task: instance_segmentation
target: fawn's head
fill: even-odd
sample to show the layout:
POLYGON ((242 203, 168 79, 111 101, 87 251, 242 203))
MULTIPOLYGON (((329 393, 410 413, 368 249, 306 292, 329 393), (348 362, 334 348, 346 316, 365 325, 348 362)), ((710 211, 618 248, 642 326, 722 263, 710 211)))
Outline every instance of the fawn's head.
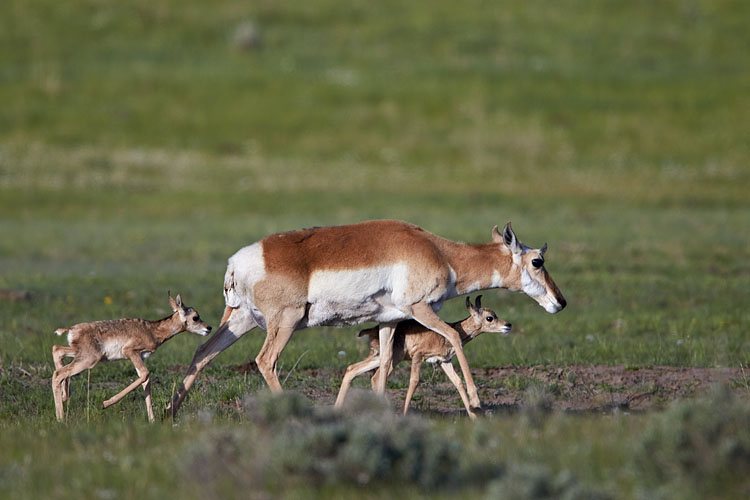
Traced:
POLYGON ((562 310, 567 304, 566 300, 544 266, 545 261, 544 255, 547 250, 547 244, 538 249, 528 247, 520 242, 513 231, 509 221, 505 226, 501 235, 496 225, 492 232, 493 241, 497 244, 504 245, 505 251, 510 253, 512 261, 511 271, 508 276, 503 278, 503 285, 512 291, 521 291, 533 299, 549 313, 553 314, 562 310))
POLYGON ((475 325, 476 333, 484 333, 497 332, 507 336, 512 328, 512 324, 498 318, 495 312, 489 309, 481 307, 481 295, 478 295, 475 300, 475 304, 473 306, 469 296, 466 297, 466 306, 470 313, 475 325))
POLYGON ((182 302, 181 296, 178 294, 176 298, 172 298, 170 293, 168 293, 169 297, 170 305, 175 314, 179 315, 184 331, 188 331, 203 336, 208 335, 213 328, 200 319, 200 316, 194 308, 185 306, 182 302))

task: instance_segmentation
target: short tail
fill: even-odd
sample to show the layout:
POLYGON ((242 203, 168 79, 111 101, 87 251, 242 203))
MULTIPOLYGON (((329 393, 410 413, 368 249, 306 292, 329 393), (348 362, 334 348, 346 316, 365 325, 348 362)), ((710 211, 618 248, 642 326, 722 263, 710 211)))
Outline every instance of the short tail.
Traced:
POLYGON ((69 331, 70 331, 70 328, 60 328, 54 331, 56 332, 53 332, 59 336, 63 335, 69 331))

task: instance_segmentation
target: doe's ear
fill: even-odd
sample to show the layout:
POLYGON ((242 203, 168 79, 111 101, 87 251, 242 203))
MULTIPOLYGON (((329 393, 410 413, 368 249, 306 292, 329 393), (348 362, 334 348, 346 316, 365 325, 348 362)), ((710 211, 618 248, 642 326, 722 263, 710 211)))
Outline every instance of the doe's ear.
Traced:
POLYGON ((504 242, 514 254, 520 254, 522 249, 514 232, 511 225, 511 222, 509 222, 504 226, 503 237, 504 242))
POLYGON ((498 229, 499 228, 496 224, 493 228, 491 233, 492 237, 492 241, 495 243, 499 243, 503 242, 503 238, 498 229))

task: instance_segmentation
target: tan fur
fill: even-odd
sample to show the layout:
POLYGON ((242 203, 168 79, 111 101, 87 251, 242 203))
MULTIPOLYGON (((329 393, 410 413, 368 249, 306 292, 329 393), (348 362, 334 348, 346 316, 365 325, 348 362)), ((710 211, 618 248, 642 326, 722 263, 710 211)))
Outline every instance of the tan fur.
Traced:
POLYGON ((212 329, 205 322, 201 321, 196 310, 183 305, 179 294, 176 298, 168 297, 174 314, 157 322, 140 319, 126 319, 108 320, 76 324, 69 328, 58 329, 55 333, 62 335, 67 333, 70 347, 55 345, 52 351, 55 371, 52 377, 52 386, 57 420, 63 420, 63 403, 69 399, 69 378, 87 369, 91 369, 101 361, 129 359, 135 367, 139 378, 118 394, 103 403, 103 409, 116 403, 140 384, 144 387, 148 417, 152 423, 154 418, 150 394, 150 375, 142 359, 155 351, 163 343, 182 331, 189 331, 205 336, 212 329), (73 361, 67 365, 62 365, 64 357, 73 357, 73 361))
MULTIPOLYGON (((381 368, 384 373, 390 365, 394 328, 399 321, 412 318, 447 339, 455 350, 472 404, 480 407, 478 394, 461 345, 460 334, 436 315, 445 300, 482 289, 503 287, 513 290, 524 290, 523 275, 534 286, 535 298, 548 312, 556 312, 565 307, 565 301, 546 272, 531 267, 532 254, 539 251, 520 245, 508 222, 502 234, 493 227, 491 243, 476 245, 453 242, 432 234, 414 225, 399 221, 381 220, 342 226, 314 228, 275 234, 241 249, 230 258, 225 276, 224 291, 227 306, 222 325, 212 337, 198 349, 179 389, 168 408, 176 412, 199 373, 213 359, 248 331, 260 325, 267 330, 266 339, 255 361, 272 391, 281 391, 276 369, 278 358, 294 331, 312 326, 354 324, 370 321, 379 322, 379 338, 382 347, 381 368), (542 296, 539 290, 556 291, 551 296, 542 296), (372 291, 368 286, 376 282, 372 291)), ((385 392, 385 376, 378 382, 378 392, 385 392)))
MULTIPOLYGON (((446 373, 457 389, 470 417, 475 417, 463 386, 453 368, 451 361, 455 354, 453 347, 445 338, 415 321, 409 320, 398 323, 394 336, 392 369, 396 367, 402 360, 412 360, 409 386, 402 413, 406 414, 413 394, 419 382, 421 364, 427 360, 440 362, 440 366, 446 373)), ((507 335, 512 325, 497 317, 494 311, 481 307, 481 295, 476 298, 476 305, 472 306, 467 296, 466 305, 470 312, 470 316, 464 320, 450 324, 461 336, 461 340, 464 345, 482 333, 491 332, 500 332, 507 335)), ((380 345, 377 326, 360 331, 359 336, 369 336, 370 354, 364 360, 348 366, 336 402, 337 408, 342 405, 352 381, 356 377, 374 369, 375 373, 372 378, 373 388, 379 379, 380 345)))

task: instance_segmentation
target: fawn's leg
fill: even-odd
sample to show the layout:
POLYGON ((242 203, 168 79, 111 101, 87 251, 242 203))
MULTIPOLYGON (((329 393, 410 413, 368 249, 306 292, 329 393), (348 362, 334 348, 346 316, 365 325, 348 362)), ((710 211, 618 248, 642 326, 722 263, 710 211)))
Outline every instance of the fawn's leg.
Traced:
POLYGON ((450 342, 461 367, 467 390, 472 406, 479 408, 481 404, 478 396, 478 392, 471 373, 467 360, 463 351, 460 335, 449 325, 440 319, 435 313, 430 305, 426 303, 419 303, 412 306, 412 312, 414 319, 424 326, 440 334, 450 342))
POLYGON ((412 360, 410 375, 409 385, 405 399, 404 404, 403 410, 403 414, 406 415, 411 400, 418 384, 420 380, 420 375, 421 365, 424 359, 416 355, 412 360))
POLYGON ((476 419, 476 414, 472 410, 470 406, 468 397, 461 380, 457 373, 455 371, 451 361, 439 363, 441 367, 450 380, 454 385, 458 391, 461 398, 466 408, 468 416, 472 419, 476 419))
POLYGON ((138 378, 119 393, 103 402, 102 407, 104 409, 118 402, 122 399, 129 393, 140 385, 145 386, 149 381, 149 372, 139 354, 133 351, 123 353, 133 364, 138 374, 138 378))
POLYGON ((347 367, 335 404, 337 408, 341 407, 353 379, 360 375, 376 368, 379 366, 380 362, 379 356, 372 354, 368 358, 347 367))
POLYGON ((147 381, 142 384, 144 390, 145 396, 145 400, 148 418, 151 423, 155 422, 155 418, 152 406, 150 386, 150 377, 147 377, 147 381))
POLYGON ((73 376, 87 369, 93 368, 99 361, 95 358, 87 358, 76 358, 70 363, 55 371, 52 377, 52 386, 56 412, 56 417, 58 421, 62 421, 64 417, 63 398, 63 386, 66 382, 68 378, 73 376))
MULTIPOLYGON (((75 350, 71 347, 59 345, 54 345, 52 351, 54 365, 56 370, 61 369, 64 365, 62 361, 65 356, 73 357, 75 350)), ((69 397, 69 378, 66 378, 62 386, 62 401, 65 402, 69 397)))

